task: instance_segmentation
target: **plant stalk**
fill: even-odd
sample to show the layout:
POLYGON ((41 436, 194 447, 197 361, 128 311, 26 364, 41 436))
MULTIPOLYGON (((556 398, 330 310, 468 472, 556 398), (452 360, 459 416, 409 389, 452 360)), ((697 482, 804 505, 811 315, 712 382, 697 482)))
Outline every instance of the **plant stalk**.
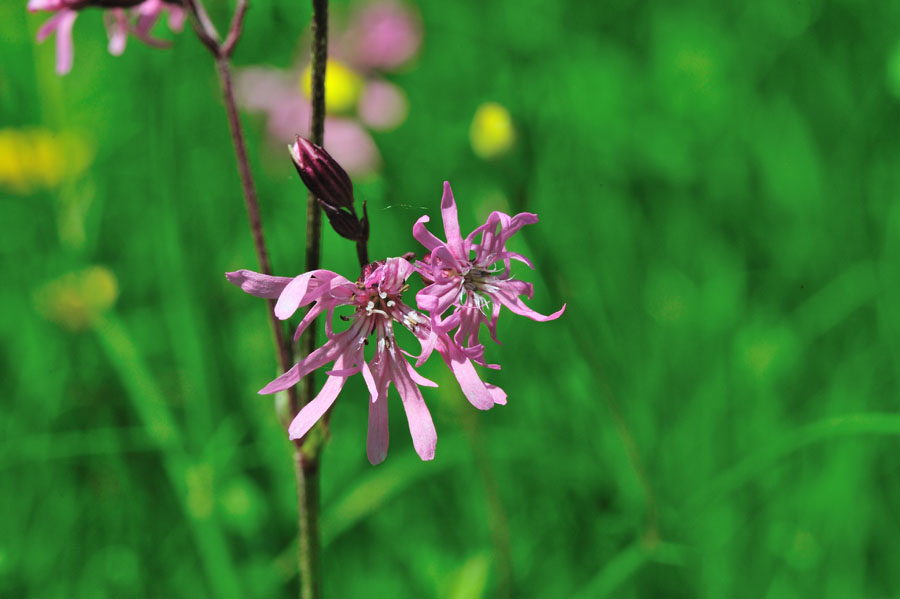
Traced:
MULTIPOLYGON (((297 481, 298 507, 300 599, 318 599, 321 595, 320 573, 319 568, 321 547, 319 529, 319 472, 322 440, 327 437, 327 430, 320 430, 295 444, 295 462, 297 481)), ((312 72, 311 91, 312 109, 310 127, 310 141, 323 147, 325 112, 325 78, 328 48, 328 0, 312 0, 312 72)), ((320 268, 321 254, 321 213, 319 205, 313 193, 307 195, 306 218, 306 272, 320 268)), ((316 388, 314 373, 309 373, 300 382, 300 408, 314 398, 316 388)), ((314 320, 300 339, 300 351, 303 356, 309 355, 316 347, 316 324, 314 320)), ((318 426, 324 429, 324 421, 318 426)))
MULTIPOLYGON (((248 160, 245 141, 234 96, 230 65, 230 58, 240 38, 248 4, 247 0, 239 0, 224 43, 206 12, 202 0, 185 0, 196 35, 214 56, 234 147, 253 240, 262 274, 271 274, 271 266, 265 245, 257 197, 248 160)), ((320 540, 319 531, 319 470, 321 441, 328 431, 320 431, 318 435, 307 435, 306 439, 294 443, 295 470, 297 478, 300 593, 301 599, 318 599, 321 594, 319 571, 320 540)), ((328 0, 313 0, 312 94, 311 141, 323 146, 325 112, 324 87, 327 52, 328 0)), ((319 269, 321 240, 321 215, 316 198, 309 194, 307 201, 306 271, 319 269)), ((292 367, 293 358, 281 324, 274 315, 274 300, 267 301, 280 363, 284 372, 292 367)), ((298 398, 296 387, 287 389, 291 418, 312 399, 315 388, 315 378, 311 372, 301 381, 298 398)), ((300 353, 307 356, 315 349, 316 327, 313 321, 301 339, 300 353)))
MULTIPOLYGON (((265 242, 258 201, 247 154, 246 145, 235 100, 229 60, 227 53, 221 53, 215 59, 234 148, 253 241, 260 269, 263 274, 272 275, 272 270, 265 242)), ((274 313, 275 299, 267 299, 267 305, 270 323, 272 328, 279 362, 283 372, 289 370, 293 364, 289 341, 285 335, 283 326, 274 313)), ((296 389, 292 387, 287 390, 291 415, 297 414, 299 404, 296 389)))
MULTIPOLYGON (((209 17, 202 0, 185 0, 185 6, 188 10, 195 33, 214 57, 236 159, 253 242, 261 274, 272 275, 272 270, 265 242, 257 195, 253 181, 243 132, 235 99, 230 64, 230 59, 240 38, 248 6, 248 0, 238 0, 225 42, 221 42, 219 33, 209 17)), ((283 326, 274 314, 275 300, 270 299, 266 302, 276 348, 276 355, 283 372, 293 367, 290 342, 285 335, 283 326)), ((292 388, 287 390, 291 413, 296 415, 298 404, 297 391, 292 388)))

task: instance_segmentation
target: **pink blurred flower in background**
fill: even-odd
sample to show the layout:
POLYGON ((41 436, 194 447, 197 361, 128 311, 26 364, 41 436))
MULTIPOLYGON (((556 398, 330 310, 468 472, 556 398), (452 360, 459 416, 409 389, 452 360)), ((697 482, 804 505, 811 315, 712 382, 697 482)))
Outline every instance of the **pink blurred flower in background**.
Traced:
MULTIPOLYGON (((326 102, 325 147, 346 170, 355 175, 369 174, 378 168, 380 154, 367 128, 379 131, 394 129, 405 120, 408 112, 408 101, 400 88, 384 79, 382 75, 406 66, 420 49, 423 31, 418 16, 410 7, 392 0, 384 0, 362 6, 351 15, 345 29, 332 33, 326 75, 326 102)), ((266 113, 268 133, 278 142, 291 143, 297 135, 308 137, 311 108, 309 98, 309 60, 307 56, 295 68, 285 70, 260 66, 243 69, 237 79, 239 101, 245 109, 266 113)))
POLYGON ((37 33, 37 39, 40 43, 52 34, 56 34, 56 69, 58 74, 66 74, 71 70, 74 53, 72 30, 79 11, 86 8, 95 7, 103 9, 109 40, 109 52, 114 55, 120 55, 124 51, 129 34, 154 47, 165 47, 167 42, 150 37, 150 31, 161 15, 168 12, 170 28, 174 31, 180 31, 184 25, 185 13, 181 6, 161 0, 123 0, 119 3, 87 0, 28 0, 27 9, 31 12, 46 11, 56 13, 40 27, 37 33))

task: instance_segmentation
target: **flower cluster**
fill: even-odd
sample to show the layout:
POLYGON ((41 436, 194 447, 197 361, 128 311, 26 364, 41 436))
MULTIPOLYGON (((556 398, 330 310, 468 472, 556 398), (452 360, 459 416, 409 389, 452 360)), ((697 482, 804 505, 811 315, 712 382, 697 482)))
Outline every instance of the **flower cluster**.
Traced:
MULTIPOLYGON (((336 23, 331 34, 326 75, 326 105, 325 144, 346 170, 355 175, 369 174, 377 170, 380 160, 379 151, 369 131, 390 131, 404 122, 410 106, 403 90, 389 81, 386 76, 404 68, 413 61, 421 46, 423 34, 419 16, 412 6, 396 0, 377 0, 371 3, 355 4, 346 23, 336 23)), ((310 68, 307 57, 303 57, 294 67, 284 70, 266 66, 253 66, 239 70, 236 83, 240 102, 246 109, 265 114, 268 134, 279 143, 290 143, 296 134, 307 135, 311 112, 310 93, 310 68)))
POLYGON ((59 74, 66 74, 71 70, 74 52, 72 37, 72 28, 80 10, 92 7, 103 9, 109 40, 109 53, 118 56, 124 52, 128 35, 132 35, 151 46, 162 47, 167 46, 166 42, 154 38, 150 35, 150 31, 163 13, 168 13, 169 26, 174 31, 180 31, 183 26, 185 17, 184 9, 177 0, 29 0, 27 7, 30 12, 45 11, 55 13, 37 32, 37 39, 40 43, 52 34, 56 34, 56 69, 59 74))
MULTIPOLYGON (((446 241, 439 240, 424 227, 429 217, 422 217, 413 227, 413 235, 429 252, 415 264, 400 256, 367 264, 355 283, 329 270, 316 270, 291 278, 270 276, 246 270, 227 273, 228 280, 254 296, 277 300, 274 311, 279 320, 289 319, 302 306, 311 305, 296 329, 295 341, 313 320, 326 313, 325 333, 327 341, 261 390, 262 394, 276 393, 297 384, 307 374, 327 364, 334 364, 319 394, 299 411, 289 428, 290 439, 301 439, 331 407, 349 377, 360 372, 370 392, 367 455, 374 465, 385 459, 388 445, 387 390, 392 383, 400 394, 416 451, 423 460, 433 460, 437 437, 433 423, 419 387, 437 385, 415 371, 436 351, 454 375, 469 403, 482 410, 507 403, 505 391, 482 380, 474 364, 499 368, 485 363, 484 348, 477 337, 482 323, 496 342, 497 320, 503 305, 513 312, 542 322, 560 317, 566 306, 548 317, 528 309, 519 296, 532 297, 532 285, 511 277, 511 261, 516 260, 532 266, 526 257, 506 249, 506 241, 524 225, 537 223, 537 215, 524 213, 512 216, 496 212, 464 239, 460 234, 456 205, 448 182, 441 203, 446 241), (398 325, 410 331, 421 344, 417 356, 401 351, 393 328, 398 325), (418 310, 405 303, 403 295, 408 288, 407 279, 417 272, 426 285, 415 297, 418 310), (354 312, 341 318, 351 323, 344 331, 334 331, 335 308, 348 305, 354 312), (365 356, 372 336, 375 340, 371 358, 365 356)), ((332 169, 344 172, 322 148, 300 139, 291 149, 294 160, 309 164, 311 152, 332 169)))

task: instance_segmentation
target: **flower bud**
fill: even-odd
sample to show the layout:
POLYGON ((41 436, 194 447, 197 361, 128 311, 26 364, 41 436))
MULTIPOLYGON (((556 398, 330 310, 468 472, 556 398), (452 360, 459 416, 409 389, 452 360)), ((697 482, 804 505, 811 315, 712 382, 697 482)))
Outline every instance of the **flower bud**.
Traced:
POLYGON ((365 240, 366 234, 361 223, 356 217, 347 211, 342 209, 334 210, 326 209, 325 213, 333 229, 341 236, 352 241, 358 241, 365 240))
POLYGON ((355 217, 352 183, 346 172, 332 157, 325 149, 298 135, 296 141, 288 147, 297 171, 306 186, 320 202, 327 213, 333 212, 343 208, 348 208, 355 217))

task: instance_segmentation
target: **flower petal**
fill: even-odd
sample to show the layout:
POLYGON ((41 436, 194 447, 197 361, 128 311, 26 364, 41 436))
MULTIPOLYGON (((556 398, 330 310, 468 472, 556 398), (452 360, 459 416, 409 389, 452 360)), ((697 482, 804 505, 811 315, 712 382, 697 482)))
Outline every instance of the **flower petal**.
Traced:
POLYGON ((389 70, 397 68, 410 59, 417 51, 422 41, 422 30, 417 16, 405 4, 391 1, 382 1, 365 4, 356 13, 342 39, 350 48, 349 52, 355 64, 371 70, 389 70))
POLYGON ((470 403, 477 408, 483 410, 490 409, 495 403, 492 395, 478 375, 472 363, 465 355, 462 350, 447 338, 438 348, 439 352, 459 383, 464 394, 470 403))
POLYGON ((290 369, 269 383, 258 392, 260 394, 272 394, 286 389, 296 384, 302 378, 301 369, 301 364, 297 363, 290 369))
POLYGON ((160 11, 148 12, 139 16, 135 27, 135 32, 138 37, 147 37, 160 16, 160 11))
POLYGON ((535 269, 532 263, 528 258, 521 254, 514 252, 506 251, 502 251, 497 256, 497 261, 502 260, 507 263, 511 259, 513 259, 523 263, 533 270, 535 269))
POLYGON ((490 392, 494 400, 495 404, 502 405, 506 405, 507 394, 501 388, 496 386, 489 383, 484 383, 490 392))
POLYGON ((362 121, 371 128, 377 130, 391 130, 400 125, 407 117, 409 110, 409 103, 402 89, 386 81, 374 79, 368 81, 358 104, 358 113, 362 121))
POLYGON ((56 34, 56 72, 61 75, 68 73, 71 69, 73 58, 72 28, 78 12, 67 9, 63 9, 47 21, 37 30, 36 41, 41 42, 54 33, 56 34))
POLYGON ((430 356, 436 346, 437 338, 437 334, 432 331, 430 327, 426 327, 420 324, 413 332, 420 341, 421 348, 421 352, 416 361, 416 367, 421 366, 430 356))
POLYGON ((444 246, 444 243, 435 236, 425 227, 425 223, 428 223, 431 219, 426 215, 419 218, 413 226, 413 237, 430 251, 433 251, 438 248, 444 246))
POLYGON ((289 437, 293 440, 300 439, 308 432, 333 404, 346 382, 346 378, 339 376, 329 376, 319 393, 313 400, 304 406, 290 424, 289 429, 289 437))
POLYGON ((524 295, 532 300, 534 291, 533 284, 516 279, 508 279, 502 283, 504 290, 510 289, 509 290, 517 295, 524 295))
POLYGON ((107 28, 109 39, 108 52, 114 56, 120 56, 126 48, 128 32, 128 22, 125 13, 122 9, 111 9, 112 19, 107 28))
POLYGON ((293 280, 289 277, 270 276, 248 270, 241 270, 225 274, 228 281, 238 286, 244 291, 254 296, 271 299, 278 298, 287 285, 293 280))
POLYGON ((536 214, 523 212, 515 215, 506 222, 503 223, 503 228, 499 236, 504 245, 509 238, 524 226, 537 223, 539 219, 536 214))
POLYGON ((183 28, 186 17, 185 11, 180 7, 176 5, 168 5, 169 14, 168 21, 168 25, 173 32, 180 32, 183 28))
MULTIPOLYGON (((320 315, 325 308, 324 303, 320 301, 308 310, 299 324, 293 336, 293 341, 296 342, 312 321, 320 315)), ((328 326, 329 330, 330 326, 328 326)))
MULTIPOLYGON (((63 10, 50 18, 40 26, 36 34, 36 39, 39 43, 44 41, 58 29, 60 22, 64 20, 70 13, 75 14, 74 11, 63 10)), ((29 5, 29 10, 39 10, 36 8, 32 9, 29 5)))
POLYGON ((369 403, 368 431, 367 432, 367 456, 371 464, 375 465, 380 463, 385 459, 389 445, 388 408, 387 393, 377 396, 376 400, 369 403))
POLYGON ((544 322, 557 319, 565 310, 566 307, 565 303, 560 310, 549 315, 543 315, 531 309, 520 300, 518 296, 506 290, 502 290, 492 294, 492 297, 497 299, 514 313, 531 319, 538 322, 544 322))
POLYGON ((408 372, 411 378, 417 385, 431 387, 436 387, 440 386, 435 382, 430 380, 424 377, 417 372, 414 367, 410 366, 408 368, 408 372))
POLYGON ((443 194, 441 205, 442 216, 445 234, 447 240, 446 244, 457 259, 464 262, 468 257, 465 250, 459 227, 457 208, 455 201, 449 182, 445 181, 443 194))
POLYGON ((390 365, 393 381, 401 397, 409 425, 411 435, 415 450, 422 460, 430 460, 434 459, 437 438, 436 431, 429 411, 418 388, 411 379, 408 373, 409 365, 402 357, 396 360, 390 360, 390 365))
MULTIPOLYGON (((289 370, 268 384, 257 393, 261 394, 269 394, 284 390, 294 385, 305 375, 332 361, 336 361, 359 337, 359 327, 354 326, 334 338, 329 340, 323 345, 315 350, 295 365, 289 370)), ((335 365, 336 370, 343 369, 342 362, 335 365)))
POLYGON ((26 7, 29 12, 36 12, 44 10, 48 11, 60 9, 59 0, 29 0, 26 7))
POLYGON ((276 304, 274 312, 279 319, 286 320, 292 316, 299 306, 308 304, 318 296, 317 291, 321 283, 337 278, 345 280, 336 273, 325 270, 314 270, 297 276, 285 287, 276 304), (312 291, 308 293, 312 287, 312 291))
POLYGON ((71 71, 73 60, 74 51, 72 37, 72 30, 77 14, 75 11, 67 11, 62 13, 62 17, 56 30, 56 70, 58 74, 63 75, 71 71))
POLYGON ((420 310, 424 310, 441 315, 451 306, 457 301, 462 290, 462 278, 458 281, 452 281, 440 283, 434 283, 425 287, 416 294, 416 303, 420 310))
POLYGON ((379 395, 379 389, 372 371, 367 362, 363 361, 361 368, 363 378, 370 393, 370 403, 375 402, 379 395))

